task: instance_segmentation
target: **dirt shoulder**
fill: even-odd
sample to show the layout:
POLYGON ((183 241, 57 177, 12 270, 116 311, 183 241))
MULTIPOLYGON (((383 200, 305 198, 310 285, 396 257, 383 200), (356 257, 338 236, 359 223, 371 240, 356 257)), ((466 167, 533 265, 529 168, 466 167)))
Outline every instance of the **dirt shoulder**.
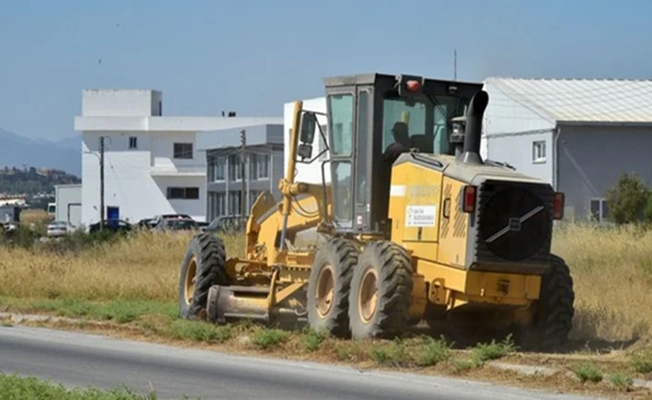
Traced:
POLYGON ((283 331, 247 324, 216 326, 200 322, 178 320, 156 315, 145 315, 128 322, 62 317, 48 313, 26 314, 7 310, 0 314, 0 323, 4 326, 20 325, 86 332, 120 338, 184 347, 192 347, 239 354, 312 361, 353 366, 362 369, 399 370, 425 374, 462 377, 483 381, 488 381, 524 388, 547 390, 554 388, 557 392, 626 399, 652 399, 652 351, 643 343, 639 351, 577 352, 566 354, 529 354, 517 352, 509 342, 487 343, 464 349, 456 349, 444 341, 420 337, 396 341, 376 341, 354 342, 325 337, 308 331, 283 331))

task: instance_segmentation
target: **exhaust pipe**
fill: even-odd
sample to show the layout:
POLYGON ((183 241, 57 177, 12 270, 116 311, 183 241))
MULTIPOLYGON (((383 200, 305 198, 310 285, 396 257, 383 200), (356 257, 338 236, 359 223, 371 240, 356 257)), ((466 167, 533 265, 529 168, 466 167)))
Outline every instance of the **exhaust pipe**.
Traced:
POLYGON ((488 92, 481 90, 473 96, 470 102, 465 119, 465 128, 463 150, 461 155, 459 155, 458 160, 466 164, 473 164, 478 165, 483 163, 480 152, 482 129, 482 123, 484 112, 488 104, 489 99, 488 92))

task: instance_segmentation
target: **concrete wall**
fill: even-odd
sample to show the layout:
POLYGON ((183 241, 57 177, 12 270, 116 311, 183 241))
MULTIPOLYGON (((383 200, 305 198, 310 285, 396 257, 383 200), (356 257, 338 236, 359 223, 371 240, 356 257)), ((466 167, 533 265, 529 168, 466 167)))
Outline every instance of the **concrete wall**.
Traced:
POLYGON ((559 185, 558 189, 566 194, 567 216, 586 217, 590 212, 591 199, 604 199, 609 188, 615 185, 623 172, 635 172, 648 184, 652 184, 652 128, 634 127, 579 126, 561 126, 558 163, 559 185))
POLYGON ((205 154, 197 149, 196 142, 196 132, 171 132, 168 131, 164 132, 149 132, 146 134, 149 140, 152 167, 155 172, 191 172, 204 173, 206 165, 205 154), (174 159, 174 143, 192 143, 193 147, 193 159, 174 159))
POLYGON ((530 176, 538 178, 548 183, 553 184, 553 173, 554 169, 553 154, 553 135, 552 131, 545 131, 541 132, 535 132, 487 136, 487 140, 489 158, 496 161, 507 162, 514 167, 520 172, 530 176), (545 159, 534 159, 534 145, 539 146, 539 143, 545 143, 545 159))
POLYGON ((82 222, 82 184, 76 184, 74 185, 59 185, 55 186, 55 199, 56 207, 55 220, 68 222, 71 227, 76 228, 80 227, 82 222))
POLYGON ((119 116, 123 117, 132 116, 160 116, 162 105, 162 92, 153 90, 93 89, 87 89, 82 92, 82 116, 119 116))

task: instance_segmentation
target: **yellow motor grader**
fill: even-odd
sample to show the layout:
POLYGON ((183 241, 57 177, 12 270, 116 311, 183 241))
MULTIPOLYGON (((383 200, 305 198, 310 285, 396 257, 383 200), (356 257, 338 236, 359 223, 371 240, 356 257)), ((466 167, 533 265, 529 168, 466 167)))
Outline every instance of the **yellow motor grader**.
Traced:
POLYGON ((503 326, 523 333, 537 349, 551 351, 566 343, 574 313, 573 281, 565 261, 550 252, 553 221, 563 218, 564 196, 542 181, 519 173, 507 164, 482 159, 479 153, 483 114, 490 98, 479 83, 429 79, 418 76, 375 73, 325 78, 328 128, 326 136, 317 122, 318 113, 304 110, 301 100, 295 103, 286 176, 278 182, 282 198, 280 202, 269 192, 262 193, 252 206, 246 228, 246 254, 227 255, 221 238, 203 232, 192 238, 180 267, 179 294, 180 316, 189 319, 205 319, 218 324, 241 319, 259 320, 268 323, 305 320, 312 329, 351 338, 397 337, 420 321, 503 326), (321 182, 295 182, 297 163, 308 163, 321 162, 321 182), (325 144, 328 158, 312 153, 317 140, 325 144))

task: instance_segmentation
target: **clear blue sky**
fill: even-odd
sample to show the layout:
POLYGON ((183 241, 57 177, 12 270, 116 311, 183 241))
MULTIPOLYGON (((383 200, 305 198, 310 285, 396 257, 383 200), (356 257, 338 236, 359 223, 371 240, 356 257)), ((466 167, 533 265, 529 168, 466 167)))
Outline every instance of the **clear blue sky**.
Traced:
POLYGON ((452 49, 458 49, 458 79, 481 80, 489 76, 649 79, 652 74, 652 1, 557 0, 393 1, 352 0, 306 1, 278 0, 201 1, 137 0, 4 0, 0 14, 0 127, 31 138, 60 139, 74 134, 73 117, 81 112, 81 91, 85 88, 149 88, 163 90, 165 115, 218 115, 222 109, 236 110, 240 115, 281 116, 283 102, 323 95, 322 76, 365 72, 414 73, 437 77, 453 77, 452 49))

